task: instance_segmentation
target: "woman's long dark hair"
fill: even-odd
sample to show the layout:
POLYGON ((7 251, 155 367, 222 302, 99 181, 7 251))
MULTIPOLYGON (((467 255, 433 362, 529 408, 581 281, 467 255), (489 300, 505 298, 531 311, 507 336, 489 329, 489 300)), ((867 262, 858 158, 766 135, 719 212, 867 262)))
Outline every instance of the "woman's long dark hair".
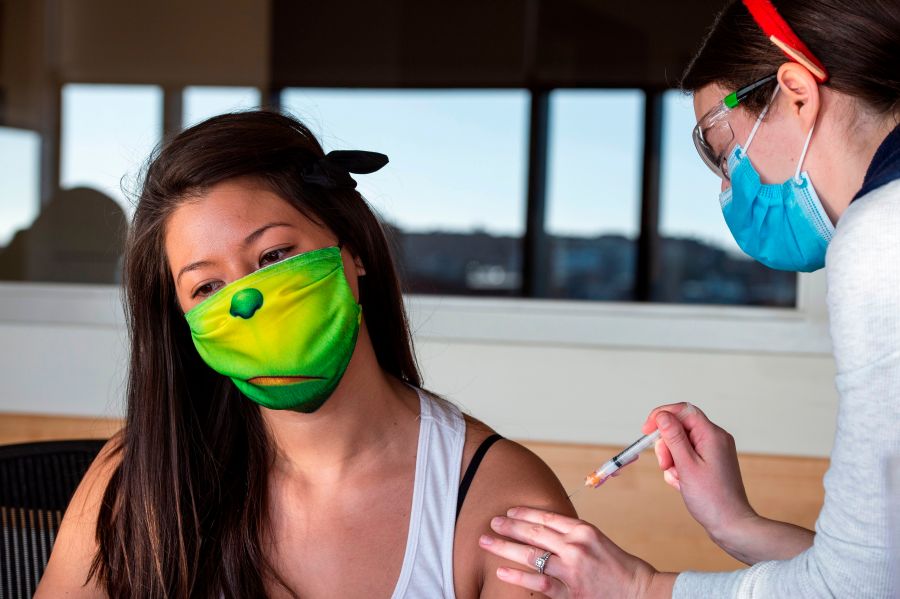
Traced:
POLYGON ((280 581, 265 556, 268 471, 274 455, 257 406, 244 398, 228 379, 214 372, 200 359, 177 301, 173 278, 164 250, 166 220, 176 207, 220 182, 237 177, 253 176, 291 203, 306 216, 330 229, 366 266, 366 275, 360 278, 360 300, 377 361, 385 372, 418 387, 421 383, 392 254, 381 223, 357 191, 350 189, 326 189, 302 182, 301 169, 325 154, 307 127, 289 117, 265 110, 216 116, 183 132, 164 144, 150 159, 126 244, 123 279, 130 346, 126 422, 117 450, 121 460, 105 491, 96 529, 99 548, 90 573, 111 597, 187 598, 192 597, 239 599, 265 596, 264 579, 280 581))
MULTIPOLYGON (((874 113, 897 115, 900 105, 900 11, 896 0, 773 0, 773 4, 791 28, 825 66, 830 76, 825 85, 839 92, 857 98, 874 113)), ((781 64, 789 60, 763 33, 740 0, 730 0, 718 15, 700 48, 683 75, 680 85, 683 90, 693 92, 709 84, 716 83, 732 91, 775 72, 781 64)), ((742 105, 756 115, 762 110, 771 93, 750 94, 742 105)), ((770 90, 774 89, 775 82, 766 85, 770 90)))

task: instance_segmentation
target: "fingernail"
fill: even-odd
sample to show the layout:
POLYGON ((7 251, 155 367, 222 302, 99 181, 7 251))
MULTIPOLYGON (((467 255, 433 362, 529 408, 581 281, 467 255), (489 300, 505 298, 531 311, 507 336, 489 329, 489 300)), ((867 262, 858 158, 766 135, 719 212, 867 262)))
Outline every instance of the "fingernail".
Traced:
POLYGON ((660 428, 668 428, 671 424, 671 417, 667 412, 662 412, 657 415, 656 419, 657 423, 660 428))
POLYGON ((494 528, 501 526, 503 522, 505 519, 502 517, 494 517, 491 521, 491 527, 494 528))
POLYGON ((493 542, 493 538, 487 535, 481 535, 479 539, 479 543, 486 546, 492 544, 493 542))
POLYGON ((508 569, 504 567, 499 567, 497 570, 497 576, 500 578, 506 578, 508 577, 510 573, 509 569, 508 569))
POLYGON ((518 508, 510 508, 507 512, 507 516, 510 517, 515 517, 518 512, 518 508))

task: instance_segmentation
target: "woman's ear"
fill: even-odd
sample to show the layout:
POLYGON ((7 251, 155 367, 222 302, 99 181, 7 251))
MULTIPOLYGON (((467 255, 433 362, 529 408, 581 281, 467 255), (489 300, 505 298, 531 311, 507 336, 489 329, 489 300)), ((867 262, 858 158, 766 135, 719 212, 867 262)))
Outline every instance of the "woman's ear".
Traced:
POLYGON ((358 256, 354 255, 353 261, 357 271, 357 276, 364 276, 366 273, 365 268, 361 260, 358 256))
POLYGON ((777 75, 778 84, 781 88, 783 106, 788 109, 787 115, 798 118, 803 131, 808 131, 814 124, 820 108, 820 97, 818 84, 813 76, 804 66, 794 62, 786 62, 780 66, 777 75))
POLYGON ((346 253, 347 256, 352 259, 357 278, 358 277, 364 276, 366 273, 364 265, 361 259, 352 246, 344 243, 338 243, 342 253, 346 253))

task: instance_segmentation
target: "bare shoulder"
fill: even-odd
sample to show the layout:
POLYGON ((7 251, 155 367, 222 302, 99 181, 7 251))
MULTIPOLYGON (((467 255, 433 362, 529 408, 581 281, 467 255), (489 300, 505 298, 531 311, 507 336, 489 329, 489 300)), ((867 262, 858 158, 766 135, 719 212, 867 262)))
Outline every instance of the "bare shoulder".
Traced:
POLYGON ((85 598, 104 597, 104 593, 92 583, 85 585, 90 567, 97 550, 95 530, 100 507, 110 479, 121 461, 121 450, 122 435, 121 430, 106 443, 88 469, 69 503, 59 529, 48 564, 37 591, 36 599, 56 597, 85 598))
MULTIPOLYGON (((491 501, 496 504, 511 502, 509 508, 514 504, 549 509, 566 507, 575 513, 558 478, 544 461, 530 450, 518 443, 507 439, 502 439, 494 444, 485 455, 478 469, 476 479, 479 483, 477 488, 474 480, 468 496, 491 501)), ((467 417, 467 437, 463 460, 467 465, 477 448, 486 438, 495 433, 491 428, 477 420, 467 417)))
MULTIPOLYGON (((495 570, 505 561, 480 549, 478 539, 483 534, 492 534, 489 523, 493 517, 505 515, 509 508, 523 506, 547 510, 574 517, 576 513, 560 482, 548 465, 531 451, 514 441, 504 439, 497 442, 486 452, 469 489, 457 523, 455 545, 457 597, 479 597, 484 585, 496 586, 495 570), (463 571, 477 574, 474 579, 462 576, 463 571)), ((467 431, 463 459, 464 468, 470 462, 479 445, 495 431, 480 422, 467 417, 467 431)), ((501 593, 491 595, 507 597, 530 596, 528 591, 504 584, 501 593)))

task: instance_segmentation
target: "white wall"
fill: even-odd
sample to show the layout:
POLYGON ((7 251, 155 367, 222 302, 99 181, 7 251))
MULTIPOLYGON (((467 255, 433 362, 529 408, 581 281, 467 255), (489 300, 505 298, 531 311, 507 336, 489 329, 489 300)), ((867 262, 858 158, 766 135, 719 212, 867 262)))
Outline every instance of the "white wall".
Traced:
POLYGON ((710 417, 735 434, 740 452, 827 456, 832 444, 837 402, 832 384, 833 362, 827 357, 787 356, 594 348, 589 349, 544 345, 525 346, 428 341, 418 344, 428 385, 509 437, 520 439, 627 445, 636 438, 648 411, 660 403, 688 400, 704 409, 710 417))
MULTIPOLYGON (((834 373, 823 310, 823 277, 801 278, 800 310, 773 310, 542 301, 411 297, 409 307, 425 384, 508 436, 520 439, 620 445, 634 440, 649 409, 662 402, 690 400, 735 434, 740 452, 825 456, 831 451, 837 402, 832 380, 834 373)), ((37 284, 0 284, 0 411, 109 416, 121 416, 127 349, 117 289, 111 287, 37 284)))

